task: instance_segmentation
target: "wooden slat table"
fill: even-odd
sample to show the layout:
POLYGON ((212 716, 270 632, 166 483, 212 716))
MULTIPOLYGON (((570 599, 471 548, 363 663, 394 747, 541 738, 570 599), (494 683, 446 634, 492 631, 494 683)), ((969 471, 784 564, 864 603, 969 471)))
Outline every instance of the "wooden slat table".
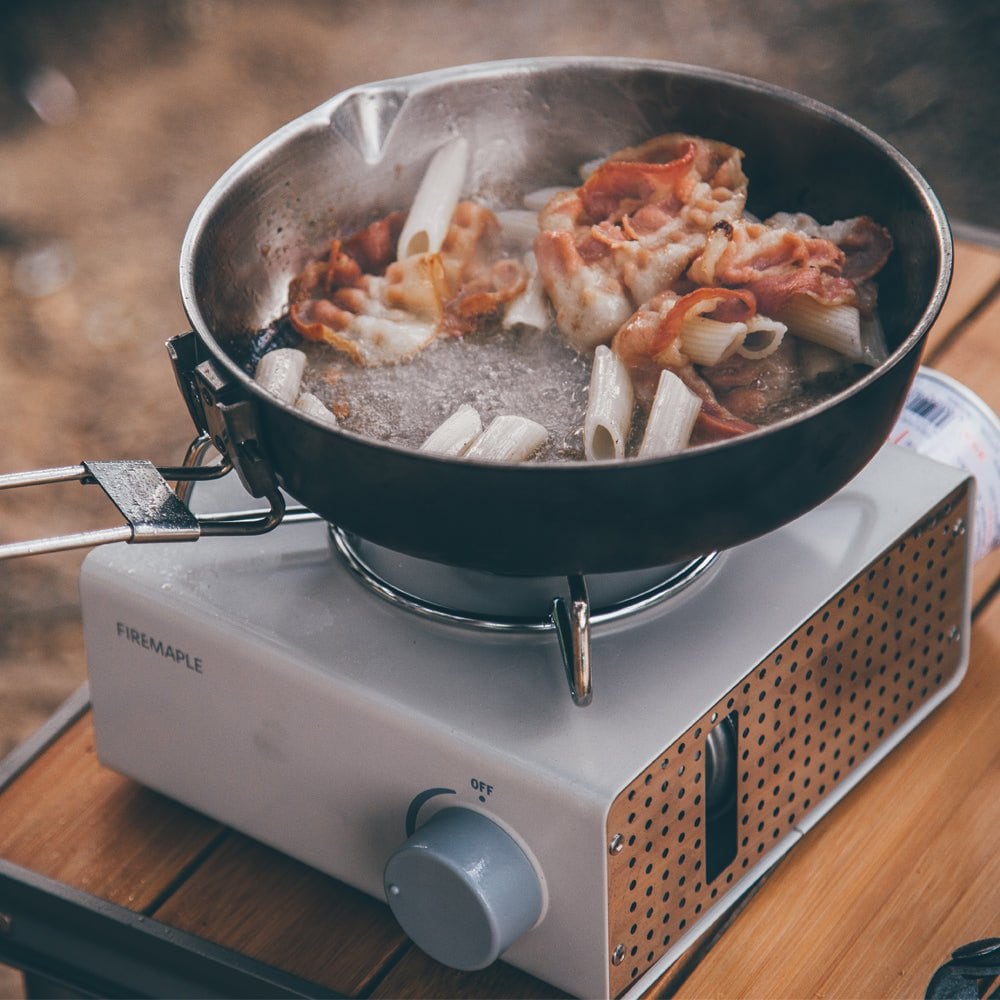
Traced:
MULTIPOLYGON (((32 983, 61 979, 80 990, 103 994, 343 995, 381 997, 552 996, 554 989, 502 963, 472 976, 442 968, 409 944, 385 906, 105 769, 97 763, 85 690, 34 739, 6 760, 0 797, 0 961, 29 970, 32 983)), ((967 677, 956 693, 806 836, 746 900, 666 973, 649 995, 688 997, 910 997, 922 995, 934 970, 962 943, 1000 934, 1000 578, 1000 550, 975 566, 972 653, 967 677)), ((1000 243, 959 239, 952 290, 929 340, 925 362, 954 376, 1000 411, 1000 243)))

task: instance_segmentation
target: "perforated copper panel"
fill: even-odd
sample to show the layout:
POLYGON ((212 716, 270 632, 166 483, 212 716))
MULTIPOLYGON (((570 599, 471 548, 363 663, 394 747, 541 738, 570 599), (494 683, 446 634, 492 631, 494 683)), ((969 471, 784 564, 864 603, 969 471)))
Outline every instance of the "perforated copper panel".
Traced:
POLYGON ((809 813, 842 780, 952 678, 960 667, 969 498, 967 482, 816 612, 621 792, 609 810, 609 948, 612 996, 622 992, 670 948, 707 908, 723 898, 740 876, 809 813), (706 860, 705 762, 707 734, 728 715, 736 722, 735 856, 718 872, 709 872, 706 860))

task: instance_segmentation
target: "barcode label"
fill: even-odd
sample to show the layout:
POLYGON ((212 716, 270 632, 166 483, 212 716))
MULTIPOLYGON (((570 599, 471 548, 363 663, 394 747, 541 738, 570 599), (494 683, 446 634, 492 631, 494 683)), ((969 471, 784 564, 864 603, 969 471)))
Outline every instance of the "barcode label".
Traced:
POLYGON ((963 470, 976 477, 974 560, 979 560, 1000 545, 1000 418, 978 397, 967 388, 944 374, 928 369, 920 369, 889 440, 894 444, 914 449, 928 457, 963 470))
POLYGON ((905 405, 908 410, 939 427, 945 426, 952 418, 952 409, 938 400, 933 399, 925 395, 918 390, 913 390, 907 400, 905 405))

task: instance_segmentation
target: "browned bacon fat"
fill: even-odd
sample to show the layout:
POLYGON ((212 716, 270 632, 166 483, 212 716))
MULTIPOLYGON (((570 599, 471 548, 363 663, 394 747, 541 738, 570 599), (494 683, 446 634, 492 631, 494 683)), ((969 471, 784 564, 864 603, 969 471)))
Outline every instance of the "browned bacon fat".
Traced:
POLYGON ((747 182, 740 165, 743 154, 733 146, 692 136, 671 133, 618 152, 595 169, 581 187, 557 195, 540 214, 540 233, 534 244, 542 280, 555 307, 558 327, 580 351, 607 341, 634 309, 677 281, 704 246, 709 232, 718 221, 739 218, 745 203, 747 182))
POLYGON ((416 254, 396 261, 396 244, 403 221, 403 213, 394 213, 342 240, 334 239, 326 256, 308 265, 291 283, 289 317, 296 330, 308 339, 321 340, 349 355, 354 362, 365 366, 396 363, 412 356, 441 334, 462 335, 487 323, 526 286, 527 274, 520 261, 496 257, 494 244, 499 227, 495 215, 482 206, 466 201, 458 204, 440 251, 416 254))

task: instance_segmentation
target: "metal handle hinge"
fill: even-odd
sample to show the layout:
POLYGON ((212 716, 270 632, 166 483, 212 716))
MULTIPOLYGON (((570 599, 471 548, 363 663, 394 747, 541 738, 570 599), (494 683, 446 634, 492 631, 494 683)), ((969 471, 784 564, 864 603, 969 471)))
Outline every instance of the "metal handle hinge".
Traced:
POLYGON ((250 496, 270 498, 278 493, 277 482, 258 435, 255 407, 235 383, 221 374, 212 361, 205 361, 197 366, 193 375, 193 386, 198 398, 206 432, 217 450, 224 455, 235 469, 250 496))
POLYGON ((211 359, 199 360, 199 341, 193 331, 170 339, 166 345, 177 383, 192 418, 201 435, 206 436, 237 472, 246 490, 253 496, 270 498, 278 493, 277 482, 258 436, 255 406, 236 381, 224 373, 211 359))
POLYGON ((193 331, 171 337, 165 345, 178 387, 185 402, 189 413, 200 434, 204 435, 208 430, 195 383, 194 374, 199 362, 199 339, 193 331))

